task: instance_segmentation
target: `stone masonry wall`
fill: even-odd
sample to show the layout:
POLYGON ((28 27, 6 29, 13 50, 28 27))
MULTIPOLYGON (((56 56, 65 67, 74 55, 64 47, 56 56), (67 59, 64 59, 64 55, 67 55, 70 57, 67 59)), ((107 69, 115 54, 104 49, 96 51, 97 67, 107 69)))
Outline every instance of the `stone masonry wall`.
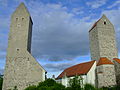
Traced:
POLYGON ((97 66, 96 70, 97 68, 96 72, 97 76, 97 87, 99 88, 103 87, 107 87, 116 85, 116 79, 115 74, 114 65, 99 65, 101 66, 97 66))
POLYGON ((97 22, 96 26, 89 32, 90 40, 90 48, 91 56, 92 60, 99 60, 100 57, 107 57, 108 59, 112 61, 114 57, 115 58, 119 57, 118 56, 118 53, 116 43, 115 32, 114 27, 111 22, 107 19, 107 17, 103 15, 101 19, 97 22))
POLYGON ((116 79, 117 85, 120 85, 120 63, 119 63, 115 61, 114 60, 115 69, 116 79))
POLYGON ((22 53, 20 56, 19 53, 17 57, 7 57, 7 59, 5 71, 4 75, 3 90, 7 90, 15 88, 13 87, 16 86, 17 86, 18 90, 22 90, 30 85, 35 85, 39 83, 40 82, 45 80, 45 71, 37 62, 29 53, 30 52, 22 51, 22 53))
POLYGON ((100 57, 99 48, 98 35, 98 31, 96 30, 97 28, 96 27, 89 32, 90 46, 91 60, 98 60, 100 57))
POLYGON ((12 15, 11 20, 10 30, 8 44, 7 54, 6 59, 6 63, 4 75, 3 84, 3 89, 1 90, 12 90, 16 85, 18 90, 24 90, 27 86, 31 85, 35 84, 33 85, 39 84, 37 83, 45 80, 45 74, 46 72, 43 67, 42 68, 30 53, 31 49, 31 45, 32 31, 32 21, 29 13, 27 9, 23 3, 22 2, 12 15))

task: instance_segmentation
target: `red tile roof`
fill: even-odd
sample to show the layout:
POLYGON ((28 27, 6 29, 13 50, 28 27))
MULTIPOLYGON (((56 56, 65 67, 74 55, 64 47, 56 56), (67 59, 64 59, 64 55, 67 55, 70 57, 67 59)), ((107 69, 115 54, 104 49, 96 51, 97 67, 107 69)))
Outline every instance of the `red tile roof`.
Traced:
POLYGON ((87 74, 88 72, 94 63, 95 61, 96 60, 92 61, 91 61, 83 63, 78 64, 68 68, 63 71, 57 78, 58 79, 59 79, 65 76, 65 75, 69 77, 72 76, 78 75, 87 74))
POLYGON ((98 62, 97 65, 97 66, 105 64, 115 64, 107 58, 105 57, 101 57, 98 62))
POLYGON ((120 63, 120 59, 116 58, 113 59, 113 60, 119 63, 120 63))

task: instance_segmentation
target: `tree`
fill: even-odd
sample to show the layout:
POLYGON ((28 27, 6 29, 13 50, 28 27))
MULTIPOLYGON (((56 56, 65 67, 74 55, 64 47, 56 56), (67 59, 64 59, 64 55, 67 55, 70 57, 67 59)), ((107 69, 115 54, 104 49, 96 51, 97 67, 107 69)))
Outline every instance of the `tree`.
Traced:
POLYGON ((34 85, 28 87, 24 90, 37 90, 37 87, 34 85))
POLYGON ((69 90, 71 87, 71 90, 82 90, 83 86, 83 80, 81 76, 76 76, 72 79, 70 79, 69 84, 70 88, 69 86, 69 90))
POLYGON ((30 86, 24 90, 65 90, 65 86, 61 85, 63 84, 55 83, 57 82, 52 79, 48 79, 43 82, 41 82, 36 86, 30 86))
POLYGON ((0 77, 0 90, 2 90, 3 79, 4 78, 0 77))
POLYGON ((97 90, 93 85, 89 84, 85 84, 84 86, 84 90, 97 90))

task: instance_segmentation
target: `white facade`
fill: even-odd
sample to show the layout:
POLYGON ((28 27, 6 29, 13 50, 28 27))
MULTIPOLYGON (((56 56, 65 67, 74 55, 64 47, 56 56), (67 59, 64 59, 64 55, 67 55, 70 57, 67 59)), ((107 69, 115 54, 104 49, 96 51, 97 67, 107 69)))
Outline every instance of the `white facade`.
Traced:
POLYGON ((89 84, 95 85, 95 77, 96 77, 95 73, 96 65, 96 60, 93 65, 87 74, 86 79, 86 83, 91 83, 89 84))
MULTIPOLYGON (((89 83, 90 84, 94 85, 95 87, 95 74, 96 64, 96 60, 94 63, 87 74, 83 75, 79 75, 81 76, 83 80, 83 84, 89 83)), ((62 77, 62 79, 59 79, 55 81, 59 83, 60 83, 65 86, 68 87, 69 85, 69 80, 73 78, 74 78, 74 76, 70 77, 64 76, 66 77, 62 77)))

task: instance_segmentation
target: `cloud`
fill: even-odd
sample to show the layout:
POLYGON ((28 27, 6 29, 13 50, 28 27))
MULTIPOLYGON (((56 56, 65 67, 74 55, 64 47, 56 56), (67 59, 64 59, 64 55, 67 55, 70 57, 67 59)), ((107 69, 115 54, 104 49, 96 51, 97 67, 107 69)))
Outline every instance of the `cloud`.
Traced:
POLYGON ((116 6, 119 6, 120 5, 120 1, 116 0, 118 1, 116 1, 111 5, 107 8, 112 8, 116 6))
POLYGON ((3 75, 4 71, 4 69, 0 69, 0 75, 3 75))
POLYGON ((116 37, 117 41, 118 52, 120 52, 120 38, 119 40, 120 36, 120 21, 119 23, 120 17, 120 7, 119 9, 111 10, 106 10, 102 12, 102 14, 106 14, 106 15, 110 20, 113 24, 115 28, 116 33, 116 37))
POLYGON ((0 6, 2 6, 6 7, 8 4, 8 0, 0 0, 0 6))
POLYGON ((48 59, 53 61, 53 60, 57 61, 58 60, 68 59, 71 60, 76 57, 83 55, 87 55, 89 52, 89 48, 88 33, 89 27, 90 29, 91 22, 86 22, 84 18, 81 19, 75 18, 73 13, 68 13, 67 11, 67 7, 64 7, 60 4, 45 4, 41 3, 40 5, 34 2, 30 3, 29 6, 33 8, 29 8, 30 12, 32 16, 34 25, 33 28, 32 52, 35 57, 40 58, 41 56, 44 57, 48 58, 48 59))
POLYGON ((94 8, 95 9, 100 7, 106 4, 107 0, 94 0, 90 2, 85 3, 92 8, 94 8))
MULTIPOLYGON (((6 50, 8 42, 7 43, 8 39, 7 41, 8 37, 8 33, 9 29, 8 27, 9 25, 8 20, 9 22, 8 18, 4 17, 5 18, 1 17, 0 16, 0 21, 3 21, 1 22, 0 23, 0 29, 1 27, 0 34, 0 53, 5 52, 6 52, 6 50)), ((1 57, 0 56, 0 58, 1 58, 1 57)))
POLYGON ((60 63, 56 64, 58 63, 52 64, 53 63, 49 64, 46 64, 42 66, 48 70, 50 71, 48 72, 55 72, 62 71, 67 68, 73 65, 73 63, 60 63))
POLYGON ((84 8, 80 7, 82 8, 78 7, 80 8, 74 8, 71 10, 73 14, 80 15, 84 13, 84 11, 82 9, 84 8))

